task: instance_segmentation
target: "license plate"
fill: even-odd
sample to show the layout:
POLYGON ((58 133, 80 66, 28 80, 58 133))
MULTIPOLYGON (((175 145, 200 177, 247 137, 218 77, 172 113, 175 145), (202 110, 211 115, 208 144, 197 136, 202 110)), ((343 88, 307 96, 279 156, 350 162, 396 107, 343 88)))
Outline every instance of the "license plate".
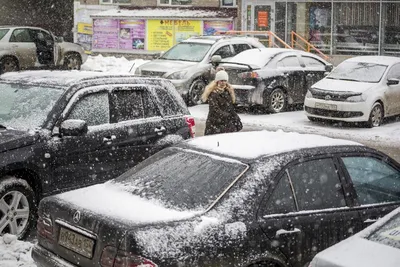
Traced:
POLYGON ((93 240, 75 232, 69 230, 65 228, 61 227, 59 237, 58 244, 79 254, 88 258, 92 258, 93 249, 94 247, 94 240, 93 240))
POLYGON ((317 108, 329 110, 337 110, 337 105, 333 104, 317 103, 319 102, 315 103, 315 108, 317 108))

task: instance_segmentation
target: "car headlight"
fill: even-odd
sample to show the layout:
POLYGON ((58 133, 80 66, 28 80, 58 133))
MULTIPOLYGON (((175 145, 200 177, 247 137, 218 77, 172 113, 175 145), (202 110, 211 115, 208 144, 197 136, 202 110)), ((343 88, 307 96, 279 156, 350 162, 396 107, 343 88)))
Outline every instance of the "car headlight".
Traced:
POLYGON ((346 98, 346 102, 364 102, 365 100, 362 95, 363 94, 358 94, 360 95, 349 96, 351 97, 346 98))
POLYGON ((313 98, 313 96, 310 90, 308 90, 305 97, 308 98, 313 98))
POLYGON ((138 66, 135 70, 134 74, 137 75, 141 75, 141 70, 138 66))
POLYGON ((184 71, 175 72, 171 74, 166 78, 168 79, 177 80, 184 79, 185 76, 187 72, 186 70, 184 71))

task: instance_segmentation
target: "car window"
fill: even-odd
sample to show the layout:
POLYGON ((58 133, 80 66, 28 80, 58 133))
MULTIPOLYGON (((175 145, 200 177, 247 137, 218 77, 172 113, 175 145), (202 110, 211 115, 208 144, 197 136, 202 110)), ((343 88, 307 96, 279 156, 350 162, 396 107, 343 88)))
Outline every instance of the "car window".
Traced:
POLYGON ((155 87, 157 88, 153 88, 152 92, 154 93, 158 101, 161 105, 160 108, 162 109, 164 117, 165 116, 167 116, 180 115, 184 113, 181 107, 170 93, 165 89, 161 87, 155 87))
POLYGON ((318 60, 314 58, 306 56, 302 56, 302 58, 307 68, 308 67, 316 68, 320 67, 323 70, 325 70, 325 64, 324 64, 318 60))
POLYGON ((295 204, 290 185, 288 177, 285 173, 276 185, 271 195, 268 199, 266 206, 262 208, 264 214, 278 214, 292 212, 296 211, 295 204))
POLYGON ((233 54, 231 50, 230 45, 226 45, 224 46, 223 46, 216 51, 213 55, 218 55, 222 57, 220 58, 225 58, 232 57, 233 55, 233 54))
POLYGON ((395 64, 397 65, 392 66, 388 73, 388 79, 394 78, 399 79, 400 79, 400 64, 395 64))
POLYGON ((99 93, 94 93, 86 95, 80 98, 76 104, 75 104, 67 118, 70 119, 77 119, 86 121, 88 126, 93 126, 97 125, 106 124, 110 122, 108 92, 97 92, 99 93))
POLYGON ((342 159, 350 176, 357 194, 359 203, 361 204, 370 204, 396 201, 400 201, 400 172, 381 160, 369 157, 343 157, 342 159))
POLYGON ((234 44, 232 45, 234 49, 234 53, 237 54, 238 54, 246 50, 251 49, 250 45, 246 44, 247 43, 244 43, 240 44, 234 44))
POLYGON ((344 207, 346 205, 343 191, 337 170, 333 161, 330 157, 325 159, 320 159, 303 162, 289 168, 288 170, 291 182, 292 182, 299 208, 299 210, 311 210, 333 208, 344 207))
POLYGON ((0 40, 8 33, 9 29, 0 29, 0 40))
POLYGON ((280 67, 301 67, 300 63, 297 57, 298 56, 289 56, 284 58, 279 61, 278 60, 277 66, 280 67))
POLYGON ((10 42, 33 42, 33 40, 29 32, 29 29, 18 29, 14 30, 10 39, 10 42))
POLYGON ((144 89, 118 88, 112 92, 111 97, 111 122, 114 123, 125 121, 147 118, 148 117, 160 116, 159 112, 154 103, 150 97, 149 93, 144 89))

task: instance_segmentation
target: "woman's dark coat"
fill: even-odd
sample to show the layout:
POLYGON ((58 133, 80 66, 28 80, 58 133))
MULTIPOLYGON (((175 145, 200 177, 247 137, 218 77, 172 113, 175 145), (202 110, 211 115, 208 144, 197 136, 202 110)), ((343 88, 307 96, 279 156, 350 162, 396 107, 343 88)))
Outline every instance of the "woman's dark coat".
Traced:
POLYGON ((213 134, 235 132, 242 130, 242 124, 240 119, 236 112, 234 107, 232 98, 230 93, 226 90, 219 92, 215 90, 208 95, 209 111, 206 123, 205 135, 209 135, 213 134))

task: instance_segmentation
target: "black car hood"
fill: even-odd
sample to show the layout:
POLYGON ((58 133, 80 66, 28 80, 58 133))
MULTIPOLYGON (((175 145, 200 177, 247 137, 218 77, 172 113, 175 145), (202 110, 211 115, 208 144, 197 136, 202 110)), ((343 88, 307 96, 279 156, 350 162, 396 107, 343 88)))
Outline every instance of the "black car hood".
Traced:
POLYGON ((11 129, 3 129, 1 130, 0 131, 0 152, 2 152, 15 149, 21 147, 32 145, 34 143, 35 143, 38 138, 38 134, 37 134, 30 132, 22 131, 11 129))

